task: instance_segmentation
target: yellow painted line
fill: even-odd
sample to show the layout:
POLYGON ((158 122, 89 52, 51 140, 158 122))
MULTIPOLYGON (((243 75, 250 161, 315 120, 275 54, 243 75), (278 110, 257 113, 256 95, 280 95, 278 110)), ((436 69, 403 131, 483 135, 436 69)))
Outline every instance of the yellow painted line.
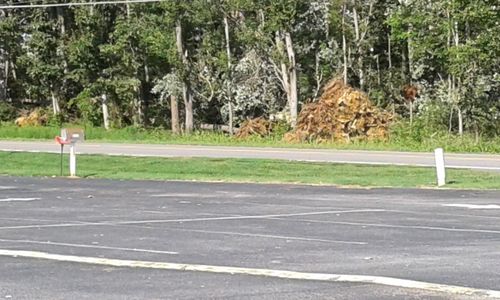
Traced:
POLYGON ((395 278, 378 276, 354 275, 333 274, 319 273, 310 273, 280 270, 236 267, 191 264, 130 260, 125 260, 78 256, 53 254, 41 252, 10 250, 0 250, 0 256, 40 259, 64 262, 120 267, 155 269, 174 271, 184 271, 239 275, 246 275, 288 279, 308 281, 313 281, 372 284, 390 286, 399 288, 416 289, 431 292, 442 293, 450 295, 463 295, 489 298, 494 299, 500 298, 500 291, 496 290, 477 289, 466 287, 432 283, 395 278))

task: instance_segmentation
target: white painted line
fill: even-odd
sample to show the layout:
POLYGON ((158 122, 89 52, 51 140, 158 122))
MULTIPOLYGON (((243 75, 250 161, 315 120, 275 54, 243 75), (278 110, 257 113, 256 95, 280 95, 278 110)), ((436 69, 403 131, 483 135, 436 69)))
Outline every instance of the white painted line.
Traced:
POLYGON ((302 213, 280 214, 259 215, 241 216, 214 217, 206 218, 191 218, 172 220, 153 220, 135 221, 113 222, 109 224, 135 224, 158 223, 170 223, 174 222, 183 223, 187 222, 210 221, 235 220, 254 219, 266 219, 276 217, 283 217, 306 216, 318 215, 333 214, 350 213, 373 212, 382 212, 386 210, 380 209, 364 209, 362 210, 332 210, 328 211, 308 212, 302 213))
POLYGON ((0 199, 0 202, 17 202, 15 201, 23 202, 27 202, 32 201, 41 200, 41 198, 8 198, 4 199, 0 199))
POLYGON ((474 218, 495 219, 500 219, 500 216, 491 216, 479 215, 471 214, 469 215, 465 214, 445 213, 425 212, 419 212, 400 210, 387 210, 387 212, 392 212, 405 214, 422 215, 440 216, 451 217, 457 217, 474 218))
POLYGON ((151 195, 151 197, 158 198, 220 198, 220 196, 218 195, 203 194, 193 193, 172 193, 168 194, 163 194, 151 195))
POLYGON ((63 243, 47 241, 46 242, 42 241, 26 240, 20 240, 0 239, 0 242, 19 243, 35 244, 44 245, 51 245, 68 247, 81 248, 101 249, 110 250, 115 250, 135 252, 151 253, 158 254, 167 254, 174 255, 179 254, 178 252, 166 251, 154 250, 135 248, 112 247, 108 246, 96 245, 76 244, 70 243, 63 243))
POLYGON ((52 224, 30 225, 10 226, 0 227, 0 230, 5 229, 19 229, 42 228, 69 227, 92 226, 111 226, 124 225, 145 224, 168 223, 204 222, 209 221, 239 220, 252 219, 267 219, 285 217, 318 215, 333 214, 350 213, 373 212, 383 212, 386 210, 380 209, 364 209, 364 210, 326 211, 289 214, 256 215, 244 216, 213 217, 201 218, 171 219, 150 220, 130 221, 101 222, 77 223, 64 223, 52 224))
MULTIPOLYGON (((355 226, 371 227, 390 228, 415 229, 427 230, 440 231, 457 232, 480 233, 500 234, 500 230, 489 230, 475 229, 453 228, 442 227, 422 226, 402 225, 398 225, 375 223, 369 223, 347 222, 327 221, 304 219, 293 219, 293 221, 302 222, 312 223, 333 224, 355 226)), ((277 220, 288 221, 287 219, 271 218, 277 220)))
POLYGON ((162 262, 111 259, 91 257, 51 254, 42 252, 9 250, 0 250, 0 256, 30 258, 66 262, 107 266, 166 270, 175 271, 184 271, 214 273, 235 275, 236 274, 308 281, 339 282, 359 283, 391 286, 400 288, 415 289, 431 292, 444 293, 450 295, 462 295, 493 298, 500 298, 500 291, 496 290, 477 289, 473 288, 433 283, 378 276, 353 275, 315 273, 310 273, 268 269, 233 267, 208 265, 186 264, 162 262))
POLYGON ((331 243, 340 244, 363 245, 367 245, 367 243, 365 242, 348 241, 320 239, 299 237, 286 236, 274 235, 261 234, 243 233, 222 231, 200 230, 190 229, 186 229, 168 228, 167 230, 175 231, 190 232, 202 233, 213 234, 218 234, 238 236, 251 237, 267 238, 274 239, 278 239, 299 241, 314 242, 331 243))
POLYGON ((466 208, 471 209, 500 209, 500 205, 483 205, 465 204, 444 204, 441 206, 448 207, 466 208))
POLYGON ((12 186, 0 186, 0 190, 6 190, 15 189, 18 187, 12 186))

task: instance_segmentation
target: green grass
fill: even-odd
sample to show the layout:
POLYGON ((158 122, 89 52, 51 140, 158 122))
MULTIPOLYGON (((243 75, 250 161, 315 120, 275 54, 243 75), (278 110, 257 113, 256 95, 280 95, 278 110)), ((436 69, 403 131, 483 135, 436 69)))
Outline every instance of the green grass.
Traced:
MULTIPOLYGON (((171 144, 207 145, 232 146, 248 146, 271 147, 300 148, 341 149, 366 150, 383 150, 427 152, 439 147, 444 148, 447 152, 478 153, 500 153, 500 138, 484 139, 477 141, 471 136, 458 137, 454 135, 450 135, 445 132, 425 132, 425 127, 410 131, 407 127, 399 126, 394 128, 390 140, 383 142, 366 142, 356 141, 349 143, 287 143, 282 140, 282 136, 258 137, 242 140, 221 133, 205 132, 197 132, 191 135, 172 135, 170 131, 159 129, 147 129, 131 127, 106 131, 102 128, 85 127, 87 141, 99 142, 171 144)), ((0 127, 0 139, 9 140, 45 140, 52 139, 60 133, 60 129, 55 127, 34 127, 20 128, 10 123, 3 123, 0 127)))
MULTIPOLYGON (((237 182, 321 184, 349 186, 374 187, 403 187, 407 188, 435 186, 435 174, 432 168, 386 166, 370 166, 339 164, 293 162, 270 160, 238 159, 164 158, 141 158, 80 155, 78 159, 78 175, 82 177, 94 178, 164 180, 191 180, 237 182)), ((59 175, 59 156, 55 154, 43 154, 0 152, 0 174, 16 176, 54 176, 59 175)), ((500 174, 465 170, 448 170, 449 188, 481 189, 500 189, 500 174)), ((67 156, 64 156, 64 172, 68 173, 67 156)))

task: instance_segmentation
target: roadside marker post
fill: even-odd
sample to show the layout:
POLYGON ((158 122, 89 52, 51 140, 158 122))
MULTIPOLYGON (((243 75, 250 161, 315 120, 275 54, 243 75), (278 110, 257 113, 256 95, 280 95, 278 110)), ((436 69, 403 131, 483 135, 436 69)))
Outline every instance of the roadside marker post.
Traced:
POLYGON ((439 148, 435 149, 435 161, 436 165, 437 181, 438 187, 443 187, 446 183, 446 173, 445 166, 444 151, 442 148, 439 148))
POLYGON ((84 141, 85 137, 83 129, 75 129, 63 128, 61 131, 61 136, 56 136, 55 139, 57 143, 61 145, 61 177, 62 175, 62 167, 63 151, 64 145, 70 145, 70 157, 69 161, 70 165, 70 177, 76 177, 76 146, 75 146, 78 141, 84 141))

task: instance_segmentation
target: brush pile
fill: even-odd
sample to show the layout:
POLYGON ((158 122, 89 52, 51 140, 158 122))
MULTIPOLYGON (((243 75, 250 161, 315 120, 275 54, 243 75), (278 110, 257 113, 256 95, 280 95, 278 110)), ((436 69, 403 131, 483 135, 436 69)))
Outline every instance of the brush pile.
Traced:
POLYGON ((286 134, 284 138, 289 142, 326 142, 330 141, 343 142, 348 142, 352 140, 383 140, 388 137, 389 127, 392 117, 389 113, 378 108, 373 105, 366 94, 347 85, 341 80, 331 80, 323 89, 322 95, 318 101, 310 103, 304 106, 298 117, 297 125, 295 130, 286 134))
POLYGON ((23 115, 15 120, 15 124, 20 127, 24 127, 39 126, 44 125, 47 121, 47 116, 42 109, 36 109, 32 111, 31 112, 27 111, 23 113, 23 115))
POLYGON ((260 118, 250 119, 244 122, 241 126, 236 136, 236 137, 240 139, 244 139, 248 138, 252 136, 260 136, 262 137, 267 136, 271 133, 272 129, 272 125, 270 121, 266 120, 265 118, 259 117, 260 118))

